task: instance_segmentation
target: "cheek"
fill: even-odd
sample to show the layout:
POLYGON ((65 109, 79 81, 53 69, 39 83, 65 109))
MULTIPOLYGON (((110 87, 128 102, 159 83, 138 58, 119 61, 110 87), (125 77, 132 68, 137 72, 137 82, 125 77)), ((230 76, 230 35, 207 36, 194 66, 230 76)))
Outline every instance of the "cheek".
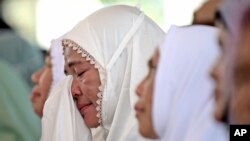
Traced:
POLYGON ((48 70, 44 72, 41 77, 41 81, 38 83, 40 83, 39 85, 41 86, 42 96, 43 96, 47 97, 48 93, 49 93, 52 82, 52 74, 51 70, 48 70))
POLYGON ((101 85, 98 72, 97 73, 92 71, 89 71, 88 73, 87 71, 83 79, 79 81, 81 85, 80 86, 81 90, 92 102, 96 102, 98 98, 97 95, 99 92, 99 86, 101 85))
POLYGON ((91 83, 97 87, 100 85, 101 85, 100 80, 99 74, 98 71, 99 70, 93 69, 89 71, 88 71, 86 75, 87 75, 88 78, 87 79, 91 81, 91 83))

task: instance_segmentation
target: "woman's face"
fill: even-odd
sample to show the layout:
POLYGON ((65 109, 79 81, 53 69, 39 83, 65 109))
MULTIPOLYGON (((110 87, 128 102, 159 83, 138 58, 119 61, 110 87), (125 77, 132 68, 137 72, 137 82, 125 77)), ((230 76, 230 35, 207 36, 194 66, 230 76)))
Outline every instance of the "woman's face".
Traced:
POLYGON ((97 113, 96 107, 98 106, 97 101, 98 99, 97 94, 99 93, 99 89, 98 88, 101 84, 99 76, 98 70, 92 65, 84 58, 70 47, 66 47, 64 51, 65 59, 65 68, 67 71, 67 73, 73 76, 72 88, 71 90, 73 97, 80 112, 86 124, 89 128, 91 128, 99 126, 97 115, 98 111, 97 113))
POLYGON ((221 53, 217 60, 217 61, 212 69, 211 76, 214 80, 216 85, 215 84, 215 88, 214 92, 216 104, 215 109, 215 118, 219 121, 223 121, 226 115, 225 115, 227 100, 228 99, 226 94, 225 93, 225 67, 226 47, 227 35, 227 31, 221 23, 217 23, 217 25, 220 29, 219 40, 220 47, 221 49, 221 53))
POLYGON ((149 70, 149 72, 142 82, 139 84, 136 90, 136 92, 139 98, 135 106, 136 114, 139 124, 139 130, 141 134, 145 137, 152 138, 157 138, 157 136, 155 132, 153 127, 152 112, 152 104, 153 98, 152 100, 154 88, 154 82, 156 71, 157 66, 159 57, 159 53, 158 50, 156 50, 153 56, 150 60, 148 64, 149 70))
POLYGON ((40 69, 39 70, 32 74, 32 80, 35 85, 32 91, 31 100, 33 107, 34 110, 36 114, 40 117, 42 117, 43 113, 43 110, 44 104, 48 96, 49 91, 52 83, 52 67, 51 58, 50 56, 46 56, 45 61, 45 65, 40 69))
POLYGON ((250 26, 248 26, 243 30, 242 35, 242 39, 241 37, 237 47, 239 48, 239 52, 236 57, 237 57, 237 59, 233 68, 234 85, 235 91, 231 97, 230 100, 231 100, 230 105, 230 121, 234 124, 250 124, 250 57, 249 59, 250 53, 250 26))

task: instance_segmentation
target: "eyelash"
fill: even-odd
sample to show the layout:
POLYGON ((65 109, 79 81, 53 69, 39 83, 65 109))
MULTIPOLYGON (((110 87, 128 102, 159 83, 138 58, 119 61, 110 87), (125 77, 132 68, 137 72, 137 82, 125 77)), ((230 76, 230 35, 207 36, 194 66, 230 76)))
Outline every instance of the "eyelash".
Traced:
POLYGON ((79 73, 78 72, 77 77, 81 77, 84 73, 84 71, 83 71, 79 73))

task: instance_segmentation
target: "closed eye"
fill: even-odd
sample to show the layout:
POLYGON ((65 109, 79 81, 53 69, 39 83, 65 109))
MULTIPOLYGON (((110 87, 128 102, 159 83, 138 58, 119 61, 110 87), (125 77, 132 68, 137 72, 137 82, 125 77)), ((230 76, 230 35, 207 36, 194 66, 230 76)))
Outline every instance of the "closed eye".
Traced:
POLYGON ((78 72, 77 77, 81 77, 85 72, 86 71, 83 71, 79 73, 78 72))
POLYGON ((79 77, 82 76, 83 72, 80 73, 76 75, 79 77))

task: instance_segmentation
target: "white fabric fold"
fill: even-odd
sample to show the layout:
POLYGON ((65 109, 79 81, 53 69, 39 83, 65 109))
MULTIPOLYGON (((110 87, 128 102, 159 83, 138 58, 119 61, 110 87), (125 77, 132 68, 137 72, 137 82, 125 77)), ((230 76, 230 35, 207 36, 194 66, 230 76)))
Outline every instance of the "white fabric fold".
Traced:
POLYGON ((53 77, 52 82, 52 86, 50 87, 52 87, 65 77, 64 70, 64 64, 65 64, 63 52, 63 48, 61 42, 63 36, 59 38, 51 41, 51 45, 50 49, 51 49, 50 53, 52 60, 52 75, 53 77))

